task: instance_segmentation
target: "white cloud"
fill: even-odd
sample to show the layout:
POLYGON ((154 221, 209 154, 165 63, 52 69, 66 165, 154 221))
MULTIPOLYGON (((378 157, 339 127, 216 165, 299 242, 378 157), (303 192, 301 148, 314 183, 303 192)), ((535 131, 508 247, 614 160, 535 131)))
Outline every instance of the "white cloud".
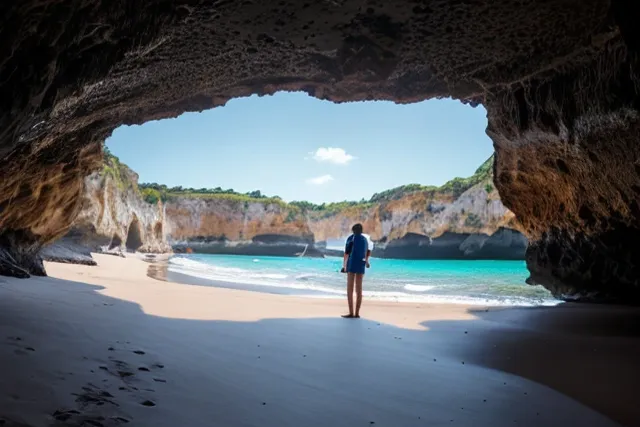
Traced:
POLYGON ((310 153, 316 161, 321 162, 328 162, 336 164, 340 164, 345 165, 355 159, 354 155, 347 154, 345 150, 341 148, 327 147, 320 147, 314 152, 310 153))
POLYGON ((334 180, 333 176, 326 174, 328 175, 324 175, 308 179, 307 183, 314 185, 322 185, 334 180))

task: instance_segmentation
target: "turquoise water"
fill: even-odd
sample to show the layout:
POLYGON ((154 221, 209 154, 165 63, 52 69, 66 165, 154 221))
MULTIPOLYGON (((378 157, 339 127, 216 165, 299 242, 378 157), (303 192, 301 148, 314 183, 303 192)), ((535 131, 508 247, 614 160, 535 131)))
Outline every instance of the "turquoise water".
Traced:
MULTIPOLYGON (((367 298, 386 300, 501 305, 552 305, 557 303, 544 288, 525 284, 528 272, 523 261, 465 261, 372 259, 364 281, 364 293, 367 298)), ((184 274, 205 280, 234 283, 236 288, 245 286, 253 290, 322 297, 340 297, 345 295, 346 276, 339 272, 342 262, 342 258, 296 258, 223 255, 192 254, 173 256, 169 262, 169 271, 184 274)))

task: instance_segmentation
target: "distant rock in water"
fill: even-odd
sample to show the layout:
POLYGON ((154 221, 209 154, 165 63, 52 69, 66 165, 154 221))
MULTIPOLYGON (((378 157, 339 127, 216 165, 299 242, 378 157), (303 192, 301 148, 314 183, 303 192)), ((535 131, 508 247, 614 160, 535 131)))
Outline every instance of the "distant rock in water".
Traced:
POLYGON ((441 236, 434 239, 427 236, 414 233, 409 233, 400 239, 392 240, 384 246, 379 245, 374 250, 375 256, 385 258, 412 259, 461 259, 465 256, 459 248, 470 235, 447 232, 441 236))
POLYGON ((411 259, 465 259, 524 260, 525 252, 528 244, 525 236, 514 230, 502 228, 492 235, 482 234, 456 233, 447 232, 436 238, 410 233, 401 239, 393 240, 385 245, 377 245, 373 252, 374 256, 384 258, 411 259))
POLYGON ((528 242, 527 238, 521 233, 516 230, 504 228, 501 228, 492 235, 472 235, 460 245, 460 250, 468 257, 475 259, 517 260, 524 260, 528 242))
POLYGON ((315 247, 312 240, 296 236, 268 234, 255 236, 251 241, 231 241, 219 238, 197 237, 180 242, 174 242, 173 247, 175 253, 184 253, 190 251, 197 253, 239 255, 264 256, 275 256, 292 257, 296 256, 313 257, 324 257, 323 253, 315 247))
POLYGON ((336 248, 331 249, 327 248, 327 243, 326 241, 322 241, 320 242, 316 242, 315 246, 314 244, 316 250, 323 254, 324 256, 341 257, 345 254, 343 249, 334 249, 336 248))

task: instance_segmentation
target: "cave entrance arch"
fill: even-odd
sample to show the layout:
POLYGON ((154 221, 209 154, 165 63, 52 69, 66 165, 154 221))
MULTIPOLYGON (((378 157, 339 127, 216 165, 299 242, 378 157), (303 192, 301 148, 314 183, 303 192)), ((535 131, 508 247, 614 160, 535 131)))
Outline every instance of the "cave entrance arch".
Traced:
POLYGON ((230 99, 256 94, 301 90, 321 99, 337 101, 392 100, 403 103, 449 96, 488 108, 489 132, 497 150, 495 185, 531 240, 527 260, 533 283, 543 283, 558 294, 579 298, 640 302, 638 279, 640 224, 639 112, 640 62, 635 3, 606 0, 496 1, 461 2, 429 1, 422 5, 346 0, 338 2, 292 2, 280 8, 258 2, 196 2, 188 6, 159 1, 134 3, 126 18, 107 2, 95 2, 97 7, 64 9, 72 23, 52 48, 49 36, 57 30, 62 7, 43 7, 36 0, 9 1, 4 20, 15 23, 3 33, 4 61, 0 68, 0 121, 4 126, 0 136, 0 206, 11 206, 0 213, 1 234, 14 235, 3 244, 13 256, 0 263, 0 273, 31 269, 41 243, 57 239, 71 225, 78 211, 83 178, 97 165, 101 140, 121 123, 136 124, 223 105, 230 99), (41 183, 60 176, 60 165, 66 164, 59 188, 40 192, 41 183), (57 219, 41 207, 57 205, 63 214, 57 219), (96 29, 94 22, 109 22, 96 29), (69 197, 60 198, 63 186, 69 197), (36 64, 23 58, 38 57, 36 64))
POLYGON ((143 244, 141 233, 141 227, 138 219, 135 215, 129 226, 125 246, 128 252, 134 252, 138 250, 143 244))
POLYGON ((114 234, 110 243, 108 247, 109 250, 111 250, 119 248, 122 246, 122 240, 119 235, 115 234, 114 234))
POLYGON ((161 222, 157 222, 154 227, 154 235, 157 240, 162 241, 163 239, 163 227, 161 222))

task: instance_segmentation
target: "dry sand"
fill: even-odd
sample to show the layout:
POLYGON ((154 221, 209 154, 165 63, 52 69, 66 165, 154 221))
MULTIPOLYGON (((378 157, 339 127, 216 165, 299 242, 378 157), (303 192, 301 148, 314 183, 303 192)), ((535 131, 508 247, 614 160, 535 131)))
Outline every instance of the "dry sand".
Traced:
POLYGON ((16 279, 0 278, 0 426, 256 426, 267 427, 394 426, 640 426, 640 408, 638 397, 640 346, 640 314, 637 309, 570 305, 537 309, 484 309, 462 306, 363 302, 363 320, 339 319, 346 305, 341 301, 292 297, 163 282, 146 277, 148 264, 138 259, 96 255, 99 267, 47 264, 50 278, 16 279))

